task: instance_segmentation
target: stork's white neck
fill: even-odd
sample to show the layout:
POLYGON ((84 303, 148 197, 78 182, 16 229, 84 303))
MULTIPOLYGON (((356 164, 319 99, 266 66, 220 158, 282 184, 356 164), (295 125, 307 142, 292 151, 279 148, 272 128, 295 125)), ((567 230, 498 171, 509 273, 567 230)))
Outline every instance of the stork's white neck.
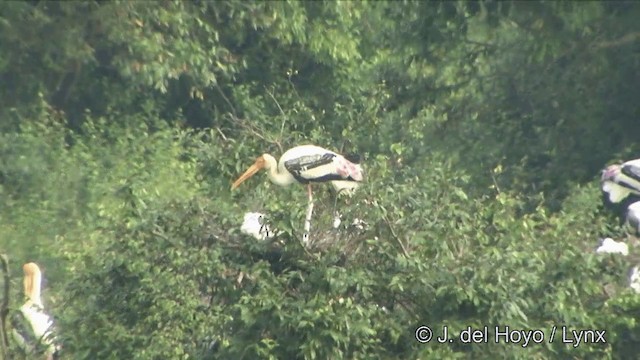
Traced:
POLYGON ((269 179, 274 183, 281 186, 287 186, 295 182, 295 178, 287 171, 280 172, 275 158, 268 154, 264 154, 263 157, 265 161, 265 166, 263 167, 267 170, 269 179))
POLYGON ((42 277, 40 271, 35 271, 32 273, 25 277, 25 294, 29 301, 34 304, 42 307, 41 292, 41 281, 42 277))

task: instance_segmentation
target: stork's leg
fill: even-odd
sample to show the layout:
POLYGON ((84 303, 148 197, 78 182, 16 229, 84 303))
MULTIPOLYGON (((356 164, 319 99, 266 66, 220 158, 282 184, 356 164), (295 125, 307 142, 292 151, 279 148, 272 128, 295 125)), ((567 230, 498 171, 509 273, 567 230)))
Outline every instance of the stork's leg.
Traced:
POLYGON ((313 209, 314 205, 312 201, 311 200, 308 204, 307 213, 306 215, 304 228, 303 243, 305 243, 305 246, 309 241, 310 234, 311 218, 313 213, 313 209))
POLYGON ((337 192, 335 196, 335 198, 333 210, 334 218, 333 225, 334 229, 336 229, 340 226, 341 222, 340 215, 337 210, 337 203, 340 192, 337 192))
POLYGON ((308 201, 309 199, 308 206, 305 221, 303 238, 303 242, 306 246, 309 240, 310 229, 311 223, 311 219, 313 211, 314 204, 313 203, 313 199, 311 187, 311 183, 307 185, 308 193, 308 201))

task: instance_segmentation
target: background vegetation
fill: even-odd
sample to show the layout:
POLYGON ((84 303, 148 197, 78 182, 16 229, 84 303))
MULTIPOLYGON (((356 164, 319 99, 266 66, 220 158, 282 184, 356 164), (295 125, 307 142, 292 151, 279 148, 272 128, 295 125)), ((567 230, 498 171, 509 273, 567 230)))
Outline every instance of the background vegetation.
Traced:
POLYGON ((30 260, 40 264, 46 275, 45 303, 55 315, 64 346, 62 359, 276 359, 635 358, 640 344, 640 299, 626 287, 627 260, 593 254, 599 237, 624 235, 616 220, 601 210, 597 172, 608 163, 638 157, 640 125, 640 5, 636 2, 453 2, 250 2, 232 1, 101 2, 6 2, 0 9, 0 248, 9 256, 12 274, 12 309, 21 305, 21 265, 30 260), (318 186, 312 236, 323 244, 305 250, 299 241, 306 199, 301 187, 278 188, 259 176, 231 194, 230 183, 263 151, 278 156, 286 149, 305 142, 364 155, 367 181, 353 198, 338 201, 345 225, 357 218, 367 222, 367 228, 331 230, 333 194, 318 186), (437 331, 447 324, 453 337, 468 327, 507 325, 515 329, 542 329, 548 338, 552 325, 606 330, 607 344, 529 344, 419 344, 413 337, 417 326, 428 325, 437 331), (238 232, 245 212, 264 211, 280 233, 273 243, 260 242, 238 232))

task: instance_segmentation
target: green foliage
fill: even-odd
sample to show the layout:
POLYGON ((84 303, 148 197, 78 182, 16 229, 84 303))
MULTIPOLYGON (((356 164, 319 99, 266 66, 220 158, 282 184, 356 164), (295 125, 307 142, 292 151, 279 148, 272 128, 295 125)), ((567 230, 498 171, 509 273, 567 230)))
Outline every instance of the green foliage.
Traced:
POLYGON ((596 172, 607 163, 637 156, 638 34, 635 30, 640 6, 630 2, 241 2, 243 1, 87 2, 7 2, 0 13, 0 125, 0 248, 11 258, 11 299, 21 299, 20 264, 36 260, 45 269, 45 304, 55 314, 64 345, 63 359, 316 359, 463 358, 634 358, 638 343, 638 296, 627 289, 625 274, 631 263, 614 255, 593 254, 598 237, 624 237, 625 231, 601 206, 596 172), (231 193, 230 183, 262 153, 282 154, 288 147, 309 142, 346 153, 363 153, 366 180, 353 197, 340 197, 336 206, 343 223, 334 230, 334 194, 321 185, 314 188, 315 207, 309 248, 300 243, 307 194, 298 186, 279 188, 259 174, 231 193), (542 329, 545 344, 419 344, 413 337, 417 326, 429 325, 438 335, 445 324, 454 338, 469 327, 508 326, 513 329, 542 329), (607 329, 607 345, 548 343, 553 325, 576 329, 607 329), (261 242, 239 232, 244 213, 263 211, 277 236, 261 242), (368 224, 362 229, 349 225, 357 218, 368 224))

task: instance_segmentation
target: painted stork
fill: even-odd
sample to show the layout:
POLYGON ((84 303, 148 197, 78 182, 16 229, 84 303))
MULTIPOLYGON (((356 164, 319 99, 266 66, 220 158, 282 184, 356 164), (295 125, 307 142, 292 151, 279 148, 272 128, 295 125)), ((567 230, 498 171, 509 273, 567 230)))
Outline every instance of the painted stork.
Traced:
POLYGON ((640 237, 640 159, 624 162, 622 165, 611 165, 602 171, 601 184, 601 188, 603 195, 603 202, 620 217, 622 222, 624 222, 633 228, 633 234, 640 237))
POLYGON ((606 193, 608 200, 612 203, 619 203, 630 195, 640 196, 640 159, 634 159, 626 162, 620 165, 615 164, 609 166, 602 171, 601 182, 602 191, 606 193))
POLYGON ((306 185, 309 203, 305 223, 305 233, 303 237, 304 242, 308 241, 311 217, 313 210, 313 198, 311 184, 315 182, 346 181, 360 182, 364 179, 361 167, 341 155, 329 150, 313 145, 302 145, 287 150, 277 162, 275 158, 267 153, 258 157, 253 165, 246 170, 232 185, 231 190, 238 188, 241 184, 262 169, 267 170, 269 178, 273 183, 283 186, 288 186, 295 182, 306 185))
POLYGON ((269 238, 274 236, 275 234, 269 227, 265 222, 265 215, 260 213, 254 212, 250 212, 245 214, 243 223, 241 227, 241 232, 245 234, 253 237, 258 240, 265 240, 269 238))
POLYGON ((629 249, 627 244, 623 242, 618 242, 610 238, 606 238, 601 240, 600 246, 596 249, 596 253, 620 254, 626 257, 629 253, 629 249))
POLYGON ((635 201, 626 207, 626 210, 624 214, 624 218, 627 224, 632 230, 635 236, 640 236, 640 201, 635 201))
POLYGON ((41 289, 42 274, 37 264, 33 263, 28 263, 23 266, 24 276, 24 291, 27 300, 21 307, 14 320, 14 336, 20 345, 29 353, 44 353, 47 360, 58 359, 60 347, 56 342, 53 332, 53 322, 51 317, 45 313, 40 295, 41 289))
POLYGON ((628 275, 629 287, 633 289, 634 292, 639 293, 640 293, 640 266, 636 265, 631 268, 628 275))

